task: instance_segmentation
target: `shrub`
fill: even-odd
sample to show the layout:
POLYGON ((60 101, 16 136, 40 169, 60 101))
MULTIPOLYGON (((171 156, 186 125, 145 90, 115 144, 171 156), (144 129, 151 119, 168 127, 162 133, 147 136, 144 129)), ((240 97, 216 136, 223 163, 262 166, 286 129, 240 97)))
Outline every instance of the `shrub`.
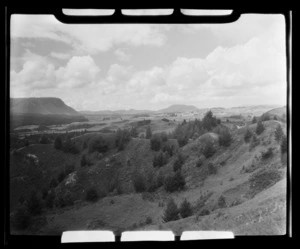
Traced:
POLYGON ((57 182, 60 183, 65 179, 66 175, 64 170, 62 170, 59 174, 57 178, 57 182))
MULTIPOLYGON (((125 147, 127 143, 131 140, 131 134, 128 130, 124 129, 125 130, 119 129, 118 129, 116 133, 116 135, 115 144, 119 151, 122 151, 125 147)), ((99 152, 101 152, 100 150, 99 152)))
POLYGON ((151 146, 151 150, 158 151, 160 150, 161 146, 161 138, 158 134, 154 134, 156 135, 153 135, 150 141, 151 146))
POLYGON ((55 197, 55 193, 56 192, 52 191, 47 195, 45 202, 45 204, 47 208, 52 208, 54 204, 55 199, 56 195, 55 197))
POLYGON ((58 135, 55 139, 54 144, 54 148, 58 150, 61 150, 63 145, 62 142, 60 135, 59 137, 58 135))
POLYGON ((153 166, 155 167, 159 166, 157 167, 161 167, 166 164, 167 164, 167 163, 169 159, 168 153, 159 152, 157 156, 156 154, 153 159, 153 166))
POLYGON ((70 141, 72 140, 68 138, 63 144, 62 150, 66 153, 78 154, 79 153, 79 149, 77 147, 74 142, 70 141))
POLYGON ((257 123, 256 130, 256 134, 259 135, 265 130, 265 128, 262 121, 258 121, 257 123))
POLYGON ((193 213, 192 207, 190 203, 185 199, 181 204, 180 208, 179 209, 180 214, 182 218, 185 218, 191 216, 193 213))
POLYGON ((182 147, 188 143, 188 137, 187 136, 184 136, 180 137, 177 139, 179 147, 182 147))
POLYGON ((251 138, 253 134, 251 130, 248 128, 247 129, 244 135, 244 140, 246 143, 250 142, 251 138))
POLYGON ((250 187, 251 193, 253 196, 258 193, 265 189, 270 187, 281 179, 281 172, 275 169, 262 169, 252 174, 249 179, 250 183, 250 187))
POLYGON ((261 153, 261 157, 263 161, 264 160, 268 159, 273 156, 273 148, 269 147, 271 148, 268 148, 268 150, 261 153))
POLYGON ((93 187, 89 188, 86 192, 86 200, 90 202, 96 202, 98 199, 99 198, 97 190, 93 187))
POLYGON ((198 158, 197 162, 196 163, 196 167, 201 167, 203 164, 203 159, 202 158, 198 158))
POLYGON ((177 220, 179 219, 179 210, 173 199, 172 198, 168 201, 167 206, 164 212, 163 218, 164 222, 167 222, 177 220))
POLYGON ((221 195, 218 200, 218 205, 221 209, 222 208, 226 207, 226 201, 224 196, 222 195, 221 195))
POLYGON ((178 156, 173 165, 173 171, 175 172, 179 170, 181 170, 182 167, 184 163, 184 156, 180 153, 179 152, 178 156))
POLYGON ((158 175, 156 179, 156 183, 157 187, 158 188, 164 185, 164 181, 165 181, 164 177, 161 173, 159 174, 158 175))
POLYGON ((203 216, 211 214, 209 213, 211 212, 207 209, 202 209, 198 214, 199 216, 203 216))
POLYGON ((177 171, 174 176, 170 176, 165 179, 164 186, 165 190, 169 192, 172 192, 176 191, 181 190, 183 189, 185 185, 185 181, 180 171, 177 171))
POLYGON ((145 221, 145 224, 150 225, 148 224, 152 224, 152 222, 153 222, 151 217, 148 216, 145 221))
POLYGON ((41 144, 47 144, 51 143, 50 139, 47 137, 49 136, 47 136, 44 134, 43 134, 40 139, 39 142, 41 144))
POLYGON ((159 135, 161 136, 161 140, 164 142, 167 142, 168 140, 168 136, 166 132, 163 132, 159 135))
POLYGON ((254 116, 252 120, 252 124, 257 123, 257 117, 254 116))
POLYGON ((222 146, 227 147, 231 144, 232 140, 232 136, 228 129, 225 129, 221 131, 219 135, 219 145, 222 146))
POLYGON ((12 224, 16 229, 23 230, 29 227, 31 223, 31 217, 26 208, 24 205, 22 205, 18 207, 12 218, 12 224))
POLYGON ((42 201, 40 197, 38 195, 36 191, 32 191, 29 198, 27 202, 27 206, 29 214, 34 215, 38 215, 42 213, 42 201))
POLYGON ((138 132, 136 127, 132 127, 130 131, 130 135, 135 138, 138 137, 138 132))
POLYGON ((80 161, 81 167, 85 167, 87 164, 86 156, 84 153, 81 157, 81 160, 80 161))
POLYGON ((275 132, 274 136, 275 134, 275 140, 279 143, 281 140, 284 134, 282 129, 281 125, 278 125, 275 131, 275 132))
POLYGON ((88 149, 90 153, 97 151, 97 152, 104 153, 108 151, 108 145, 107 143, 102 136, 99 136, 92 138, 90 142, 89 141, 89 145, 88 149))
POLYGON ((281 144, 281 153, 283 154, 287 152, 287 138, 285 135, 282 137, 281 144))
POLYGON ((173 145, 170 145, 166 144, 162 147, 162 151, 165 152, 167 152, 168 153, 170 157, 172 157, 174 153, 174 149, 173 145))
POLYGON ((260 144, 260 141, 255 133, 254 135, 253 133, 252 138, 249 149, 253 149, 255 147, 260 144))
POLYGON ((208 173, 211 175, 215 175, 217 173, 217 169, 214 164, 210 162, 209 164, 208 162, 208 173))
POLYGON ((150 125, 149 125, 146 130, 146 139, 151 139, 152 135, 152 133, 150 125))
POLYGON ((55 188, 58 184, 57 180, 54 178, 52 178, 49 184, 49 188, 55 188))
POLYGON ((216 148, 214 146, 212 141, 210 140, 208 140, 204 146, 202 150, 202 152, 206 158, 208 158, 212 156, 216 152, 216 148))
POLYGON ((134 188, 137 193, 144 192, 146 189, 146 183, 145 185, 146 180, 144 176, 139 172, 136 172, 133 177, 133 184, 134 188))

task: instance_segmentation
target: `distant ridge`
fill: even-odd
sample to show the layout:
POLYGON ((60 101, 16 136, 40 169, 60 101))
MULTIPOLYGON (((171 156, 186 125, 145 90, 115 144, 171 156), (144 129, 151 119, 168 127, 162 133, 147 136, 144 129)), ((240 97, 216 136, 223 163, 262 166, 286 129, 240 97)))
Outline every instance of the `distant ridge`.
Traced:
POLYGON ((64 103, 61 99, 52 97, 48 97, 46 98, 11 98, 10 101, 10 109, 11 113, 16 114, 31 114, 52 115, 67 115, 76 116, 81 114, 72 108, 64 103))
POLYGON ((74 122, 80 122, 89 121, 84 116, 71 107, 65 104, 61 99, 49 97, 50 98, 10 98, 10 106, 11 128, 28 125, 47 125, 64 124, 68 124, 74 122))

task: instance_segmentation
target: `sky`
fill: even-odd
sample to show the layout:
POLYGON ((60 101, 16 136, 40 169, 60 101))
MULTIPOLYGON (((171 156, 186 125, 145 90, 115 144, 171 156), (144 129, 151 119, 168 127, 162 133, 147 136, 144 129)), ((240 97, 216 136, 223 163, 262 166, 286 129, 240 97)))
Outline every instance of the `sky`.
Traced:
POLYGON ((221 24, 64 24, 51 15, 12 15, 11 24, 10 97, 59 97, 68 105, 79 111, 87 110, 94 111, 102 110, 135 109, 157 110, 175 104, 195 105, 200 108, 257 105, 286 105, 286 65, 285 42, 285 23, 283 15, 244 14, 235 23, 221 24))

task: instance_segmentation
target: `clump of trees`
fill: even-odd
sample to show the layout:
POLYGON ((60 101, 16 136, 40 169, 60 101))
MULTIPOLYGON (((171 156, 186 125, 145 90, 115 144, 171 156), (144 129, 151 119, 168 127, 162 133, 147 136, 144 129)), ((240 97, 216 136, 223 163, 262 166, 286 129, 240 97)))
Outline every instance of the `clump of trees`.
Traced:
POLYGON ((182 167, 185 161, 185 158, 182 153, 179 153, 175 161, 174 162, 173 167, 173 171, 175 172, 179 170, 181 170, 182 167))
POLYGON ((150 125, 148 125, 146 131, 146 139, 151 139, 152 135, 152 133, 150 125))
POLYGON ((165 190, 169 192, 173 192, 181 190, 185 187, 185 180, 183 176, 182 175, 180 170, 178 170, 173 176, 169 176, 165 179, 164 186, 165 190))
POLYGON ((162 148, 161 147, 162 142, 161 138, 159 134, 154 134, 151 138, 150 142, 151 150, 158 151, 162 148))
POLYGON ((47 144, 51 143, 51 141, 47 135, 45 134, 43 134, 40 139, 39 142, 41 144, 47 144))
POLYGON ((167 204, 167 206, 164 212, 163 218, 164 222, 167 222, 177 220, 179 219, 179 210, 176 204, 172 198, 170 198, 167 204))
POLYGON ((218 200, 218 206, 219 208, 223 208, 227 206, 225 197, 222 195, 221 195, 218 200))
POLYGON ((96 202, 98 199, 99 198, 97 190, 93 187, 89 188, 86 192, 86 200, 90 202, 96 202))
POLYGON ((61 150, 63 145, 62 142, 61 136, 57 136, 55 139, 54 144, 54 148, 58 150, 61 150))
POLYGON ((258 135, 262 134, 265 129, 265 127, 262 121, 261 120, 257 122, 256 130, 256 134, 258 135))
POLYGON ((267 151, 263 151, 261 154, 261 156, 262 160, 266 160, 273 156, 273 148, 269 147, 267 151))
POLYGON ((125 150, 124 149, 126 145, 131 139, 131 134, 128 130, 124 129, 118 129, 116 133, 116 135, 115 144, 119 151, 125 150))
POLYGON ((89 153, 92 153, 96 151, 96 152, 103 153, 107 152, 109 147, 108 148, 108 144, 105 139, 101 136, 96 136, 91 139, 89 143, 88 148, 89 153))
POLYGON ((166 152, 162 152, 160 151, 159 153, 154 156, 153 161, 153 166, 156 167, 161 167, 168 163, 169 157, 168 153, 166 152))
POLYGON ((216 149, 212 141, 211 140, 207 140, 203 148, 202 147, 202 152, 205 157, 208 158, 214 155, 216 151, 216 149))
POLYGON ((247 128, 245 133, 244 136, 244 140, 246 143, 250 142, 251 138, 253 134, 251 130, 248 128, 247 128))
POLYGON ((208 164, 207 168, 208 166, 207 170, 208 168, 208 173, 211 175, 215 175, 217 173, 217 169, 215 165, 211 162, 209 163, 208 164))
POLYGON ((228 128, 224 128, 223 130, 222 128, 219 134, 219 145, 222 146, 226 147, 230 146, 230 143, 231 145, 233 139, 231 134, 228 128))
POLYGON ((276 129, 274 134, 275 138, 275 140, 279 143, 284 135, 281 125, 278 125, 276 129))
POLYGON ((136 192, 139 193, 146 191, 147 187, 146 189, 146 180, 144 176, 141 172, 136 172, 133 176, 133 185, 136 192))
POLYGON ((192 206, 185 198, 184 200, 181 204, 179 210, 180 216, 183 218, 189 217, 189 216, 193 215, 193 211, 192 206))
POLYGON ((287 146, 288 148, 287 140, 287 136, 283 135, 282 139, 281 140, 281 146, 280 144, 281 149, 281 153, 283 154, 287 152, 287 146))

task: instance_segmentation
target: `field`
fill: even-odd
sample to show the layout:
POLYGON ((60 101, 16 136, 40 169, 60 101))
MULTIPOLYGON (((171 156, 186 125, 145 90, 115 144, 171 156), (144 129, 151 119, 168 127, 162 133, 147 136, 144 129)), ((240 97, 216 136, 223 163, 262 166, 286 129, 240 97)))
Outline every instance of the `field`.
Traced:
MULTIPOLYGON (((286 135, 286 123, 281 120, 267 120, 263 122, 264 130, 253 139, 258 124, 252 122, 253 113, 226 113, 219 111, 210 121, 216 121, 213 127, 206 130, 201 130, 204 123, 194 123, 194 119, 205 120, 205 113, 154 114, 145 116, 140 115, 85 115, 89 121, 58 125, 19 127, 13 131, 10 152, 10 185, 12 234, 39 234, 60 235, 63 230, 108 229, 117 232, 128 230, 159 230, 172 229, 178 236, 184 230, 230 230, 239 235, 277 235, 285 234, 286 216, 286 152, 282 151, 281 143, 275 139, 275 131, 280 126, 286 135), (36 193, 41 205, 41 211, 33 215, 25 228, 18 225, 17 215, 19 208, 29 206, 32 191, 36 193), (185 199, 189 204, 191 210, 186 218, 181 212, 176 218, 166 221, 165 216, 171 198, 179 208, 185 199), (174 190, 167 189, 167 179, 179 173, 184 180, 184 186, 174 190), (229 142, 221 142, 225 131, 229 131, 231 138, 229 142), (210 142, 214 145, 214 151, 210 154, 204 152, 210 142), (253 130, 250 141, 244 141, 247 129, 253 130), (61 136, 62 148, 57 146, 57 136, 61 136), (159 138, 159 148, 154 147, 155 136, 159 138), (154 162, 161 154, 163 159, 156 164, 160 166, 154 166, 154 162), (179 170, 174 168, 180 157, 184 158, 179 164, 179 170), (54 195, 53 204, 47 204, 50 195, 54 195), (189 137, 182 143, 182 134, 189 137), (152 135, 148 137, 147 132, 150 128, 152 135), (43 143, 42 136, 47 137, 43 143), (197 124, 201 129, 196 131, 197 124)), ((263 111, 255 113, 262 115, 263 111)))

